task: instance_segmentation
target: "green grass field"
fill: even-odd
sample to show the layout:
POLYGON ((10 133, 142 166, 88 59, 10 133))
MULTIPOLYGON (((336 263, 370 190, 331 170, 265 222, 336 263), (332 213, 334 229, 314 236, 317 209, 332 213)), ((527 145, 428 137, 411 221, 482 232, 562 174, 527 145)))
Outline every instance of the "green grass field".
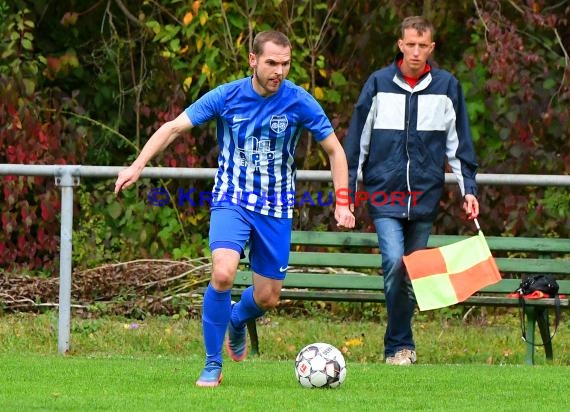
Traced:
POLYGON ((201 357, 179 358, 168 356, 146 357, 120 357, 111 355, 107 357, 2 354, 0 358, 3 379, 0 395, 0 411, 271 411, 305 411, 328 410, 355 411, 518 411, 522 409, 533 411, 559 411, 564 402, 570 368, 545 366, 433 365, 416 365, 410 368, 394 367, 376 363, 349 363, 347 379, 339 389, 303 389, 295 380, 291 361, 247 360, 241 363, 225 362, 223 384, 217 388, 198 388, 193 385, 201 367, 201 357))
POLYGON ((70 355, 57 355, 57 313, 51 312, 41 315, 21 314, 0 316, 0 411, 311 411, 315 410, 394 411, 551 411, 564 409, 570 365, 567 345, 569 330, 564 321, 555 338, 555 363, 545 364, 541 350, 537 354, 538 366, 523 366, 524 346, 520 340, 516 316, 489 317, 485 325, 471 324, 442 317, 415 321, 419 363, 409 368, 386 366, 381 359, 381 338, 384 326, 373 322, 342 322, 320 317, 301 319, 282 316, 267 317, 259 325, 262 354, 238 363, 225 360, 223 384, 217 388, 197 388, 194 384, 203 364, 203 353, 199 321, 164 317, 135 322, 123 319, 73 319, 70 355), (346 382, 338 389, 304 389, 295 381, 293 366, 294 357, 299 348, 316 340, 329 341, 344 350, 348 372, 346 382))

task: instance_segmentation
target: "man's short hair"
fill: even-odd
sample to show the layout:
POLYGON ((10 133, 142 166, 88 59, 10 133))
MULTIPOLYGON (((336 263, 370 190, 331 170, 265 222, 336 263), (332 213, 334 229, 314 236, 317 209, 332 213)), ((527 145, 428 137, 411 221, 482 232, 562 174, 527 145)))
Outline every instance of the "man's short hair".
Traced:
POLYGON ((422 16, 411 16, 406 18, 402 21, 401 28, 401 38, 404 38, 406 29, 415 29, 421 36, 425 32, 430 32, 432 39, 435 37, 435 30, 431 22, 422 16))
POLYGON ((256 55, 262 55, 265 43, 271 42, 283 47, 287 47, 292 48, 289 38, 284 34, 280 32, 276 31, 264 31, 257 34, 254 39, 252 47, 252 53, 256 55))

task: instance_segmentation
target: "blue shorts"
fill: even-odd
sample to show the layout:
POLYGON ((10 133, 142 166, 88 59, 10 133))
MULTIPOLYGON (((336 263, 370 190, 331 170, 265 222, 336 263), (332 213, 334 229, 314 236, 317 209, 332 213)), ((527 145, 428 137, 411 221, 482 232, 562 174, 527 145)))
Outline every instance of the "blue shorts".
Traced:
POLYGON ((285 277, 288 264, 291 238, 292 218, 278 218, 257 213, 246 209, 240 206, 230 204, 222 206, 213 206, 211 209, 209 241, 211 251, 220 248, 235 250, 244 258, 246 246, 249 242, 249 258, 252 271, 262 276, 282 281, 285 277))

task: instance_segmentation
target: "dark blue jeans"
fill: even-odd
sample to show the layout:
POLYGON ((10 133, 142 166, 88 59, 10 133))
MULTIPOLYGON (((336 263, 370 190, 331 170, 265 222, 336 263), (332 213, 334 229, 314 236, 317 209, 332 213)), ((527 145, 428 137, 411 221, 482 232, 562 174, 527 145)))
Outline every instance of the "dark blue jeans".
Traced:
POLYGON ((384 339, 384 353, 385 357, 393 356, 397 351, 404 349, 416 350, 411 325, 416 303, 412 287, 404 265, 402 257, 416 250, 425 248, 432 228, 433 221, 411 221, 406 219, 390 218, 378 218, 374 220, 382 258, 382 265, 387 311, 387 324, 384 339))

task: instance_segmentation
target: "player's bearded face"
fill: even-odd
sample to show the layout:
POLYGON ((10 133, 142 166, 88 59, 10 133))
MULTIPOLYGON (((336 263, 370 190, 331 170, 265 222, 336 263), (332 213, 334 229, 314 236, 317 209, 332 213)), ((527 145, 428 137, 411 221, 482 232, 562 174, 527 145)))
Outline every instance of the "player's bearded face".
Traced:
POLYGON ((280 46, 271 42, 264 44, 264 49, 262 54, 256 55, 250 52, 249 63, 253 70, 253 85, 256 92, 263 96, 268 96, 276 93, 289 72, 291 60, 291 51, 289 47, 280 46))

